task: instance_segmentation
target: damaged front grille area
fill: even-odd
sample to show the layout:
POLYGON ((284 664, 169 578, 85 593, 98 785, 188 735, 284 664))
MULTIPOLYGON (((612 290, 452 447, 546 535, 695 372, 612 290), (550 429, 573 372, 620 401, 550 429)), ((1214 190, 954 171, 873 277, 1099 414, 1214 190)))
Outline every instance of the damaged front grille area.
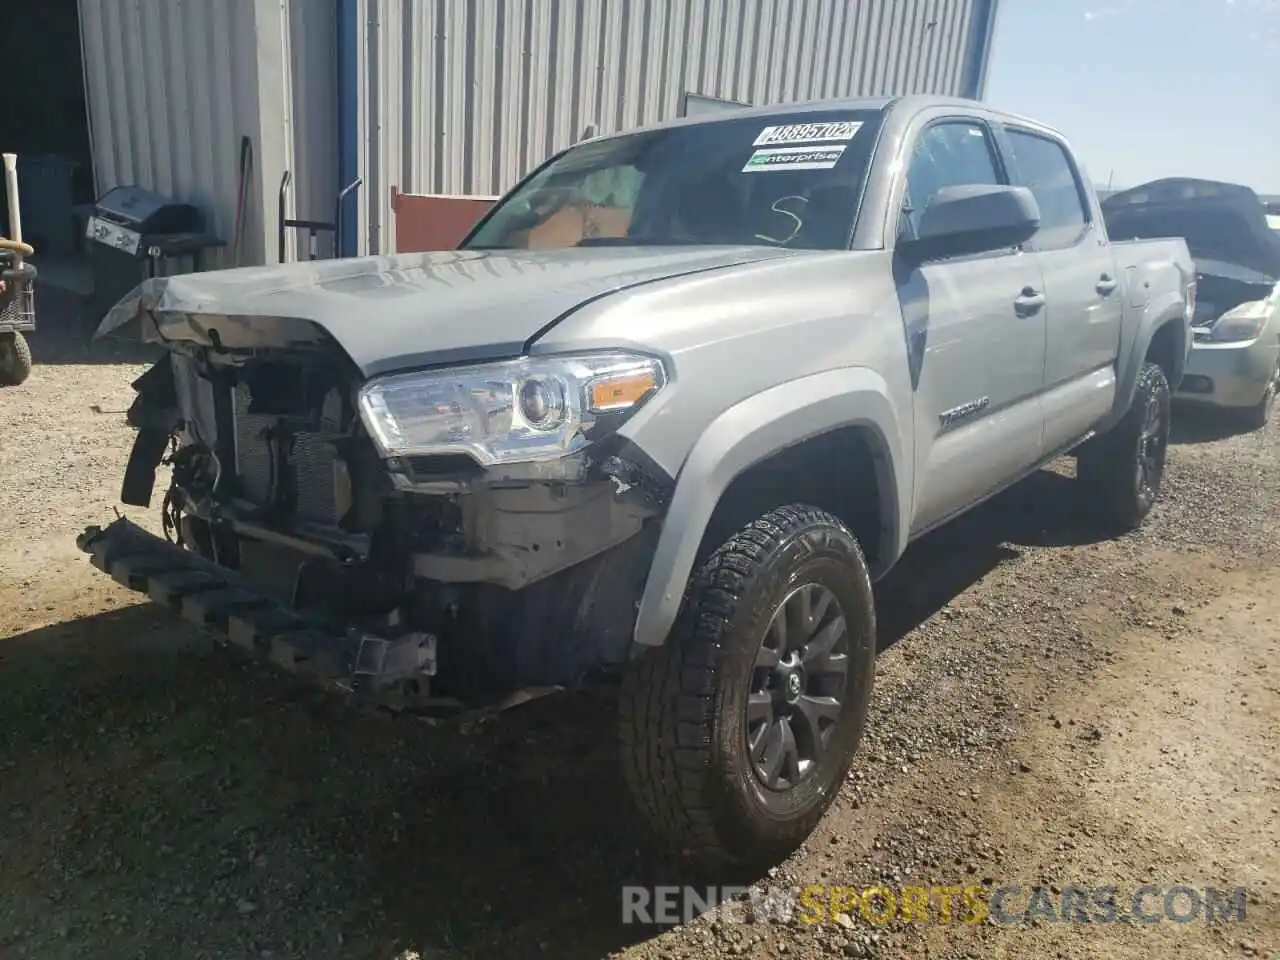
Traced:
POLYGON ((255 402, 253 387, 242 381, 233 388, 231 401, 235 451, 234 463, 241 496, 255 506, 266 507, 287 504, 289 511, 301 521, 331 526, 339 526, 350 499, 348 472, 335 443, 342 434, 342 397, 335 388, 325 396, 316 431, 255 402))
POLYGON ((241 383, 232 390, 232 410, 235 444, 235 469, 244 498, 258 505, 268 505, 272 497, 275 455, 271 448, 270 433, 276 422, 274 417, 250 413, 252 394, 247 384, 241 383))

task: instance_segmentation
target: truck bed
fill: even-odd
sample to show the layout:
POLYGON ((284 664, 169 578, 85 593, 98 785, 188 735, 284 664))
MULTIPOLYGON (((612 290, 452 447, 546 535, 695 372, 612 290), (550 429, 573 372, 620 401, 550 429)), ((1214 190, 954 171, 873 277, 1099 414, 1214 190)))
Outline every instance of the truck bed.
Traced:
POLYGON ((1131 270, 1137 271, 1137 275, 1133 278, 1140 281, 1152 272, 1159 272, 1173 268, 1190 266, 1188 251, 1182 238, 1172 237, 1160 239, 1147 239, 1112 241, 1111 246, 1115 252, 1116 266, 1122 273, 1131 270))

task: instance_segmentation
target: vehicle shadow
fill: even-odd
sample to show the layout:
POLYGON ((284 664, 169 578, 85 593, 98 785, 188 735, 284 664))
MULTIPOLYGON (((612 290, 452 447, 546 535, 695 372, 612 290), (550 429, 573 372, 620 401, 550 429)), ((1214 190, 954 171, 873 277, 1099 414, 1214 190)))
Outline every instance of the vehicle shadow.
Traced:
MULTIPOLYGON (((659 854, 631 805, 616 758, 615 704, 604 694, 572 694, 535 701, 469 727, 436 727, 414 718, 371 714, 237 659, 156 606, 141 604, 31 631, 0 644, 0 808, 16 827, 0 861, 0 928, 6 915, 40 917, 42 929, 64 929, 105 956, 135 955, 187 942, 193 930, 255 956, 268 949, 279 957, 391 957, 411 947, 425 957, 598 957, 655 936, 656 926, 623 923, 623 887, 745 885, 758 877, 700 874, 659 854), (98 925, 79 920, 83 905, 130 922, 98 925)), ((913 546, 898 569, 878 586, 883 647, 894 643, 1027 543, 1084 542, 1061 508, 1072 481, 1044 471, 913 546)), ((41 946, 0 930, 0 950, 21 945, 40 955, 41 946)))
POLYGON ((1179 445, 1191 445, 1212 443, 1250 432, 1238 417, 1231 416, 1231 412, 1191 405, 1180 404, 1175 406, 1171 424, 1170 442, 1179 445))
POLYGON ((0 859, 0 954, 22 945, 32 956, 88 944, 105 956, 140 955, 190 942, 188 930, 249 956, 390 958, 409 948, 426 957, 598 957, 656 934, 653 926, 621 923, 624 885, 710 884, 678 863, 646 852, 653 847, 626 794, 616 757, 613 704, 607 696, 580 694, 536 700, 469 729, 437 728, 415 718, 371 714, 240 661, 157 607, 138 605, 32 631, 0 644, 0 808, 13 828, 0 859), (129 919, 125 924, 82 922, 90 904, 94 915, 129 919), (41 941, 39 932, 58 929, 62 941, 41 941))
POLYGON ((875 585, 880 650, 893 645, 1002 563, 1020 556, 1019 547, 1060 547, 1085 545, 1105 540, 1108 535, 1087 517, 1073 477, 1046 469, 1037 472, 983 504, 913 543, 890 573, 875 585))

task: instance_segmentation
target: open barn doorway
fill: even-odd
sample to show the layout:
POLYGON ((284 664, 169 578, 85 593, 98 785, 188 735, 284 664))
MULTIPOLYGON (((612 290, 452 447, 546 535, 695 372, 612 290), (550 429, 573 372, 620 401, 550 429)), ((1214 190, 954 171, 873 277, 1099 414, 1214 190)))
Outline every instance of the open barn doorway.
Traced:
MULTIPOLYGON (((77 221, 76 206, 93 202, 94 185, 77 0, 0 0, 0 62, 9 80, 0 98, 0 151, 18 154, 23 239, 34 246, 42 286, 52 283, 73 288, 88 283, 88 272, 77 267, 83 264, 82 221, 77 221)), ((7 201, 0 190, 0 234, 8 236, 10 228, 7 201)))

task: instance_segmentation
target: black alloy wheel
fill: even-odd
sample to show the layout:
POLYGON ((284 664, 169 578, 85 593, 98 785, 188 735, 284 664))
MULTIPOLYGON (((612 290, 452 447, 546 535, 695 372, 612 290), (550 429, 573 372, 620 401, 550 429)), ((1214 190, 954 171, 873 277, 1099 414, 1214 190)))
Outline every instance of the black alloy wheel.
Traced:
POLYGON ((761 783, 772 791, 792 789, 811 773, 827 748, 844 704, 844 691, 849 664, 849 632, 841 606, 829 588, 811 582, 792 591, 775 610, 758 652, 746 709, 746 735, 753 768, 761 783))

